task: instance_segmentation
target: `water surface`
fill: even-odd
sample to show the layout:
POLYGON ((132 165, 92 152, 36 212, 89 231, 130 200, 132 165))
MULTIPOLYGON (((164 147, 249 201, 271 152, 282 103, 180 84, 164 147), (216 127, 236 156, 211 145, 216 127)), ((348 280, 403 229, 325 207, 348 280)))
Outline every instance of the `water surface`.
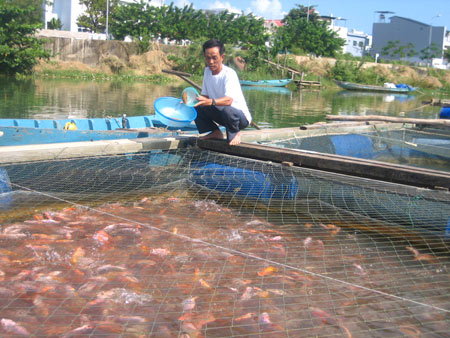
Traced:
MULTIPOLYGON (((11 80, 0 82, 0 95, 2 102, 0 109, 0 118, 48 118, 52 119, 94 117, 120 116, 125 112, 128 116, 149 115, 154 114, 153 102, 159 97, 166 96, 181 97, 181 91, 189 85, 183 85, 179 87, 167 85, 157 85, 146 83, 106 82, 42 79, 32 80, 11 80)), ((330 114, 361 115, 376 114, 380 115, 431 118, 436 118, 439 114, 439 107, 423 107, 421 96, 361 93, 337 90, 327 91, 279 88, 265 88, 243 87, 245 96, 255 122, 260 126, 268 128, 289 127, 296 127, 303 124, 325 121, 325 115, 330 114)))

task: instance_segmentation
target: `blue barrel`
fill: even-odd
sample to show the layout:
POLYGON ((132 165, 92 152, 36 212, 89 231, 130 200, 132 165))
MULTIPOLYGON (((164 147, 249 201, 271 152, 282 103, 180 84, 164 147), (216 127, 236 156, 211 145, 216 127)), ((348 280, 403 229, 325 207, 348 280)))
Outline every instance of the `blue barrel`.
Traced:
POLYGON ((241 168, 210 163, 197 163, 200 165, 191 165, 191 180, 195 183, 209 189, 228 194, 251 198, 264 199, 295 199, 298 189, 297 180, 293 177, 283 177, 279 175, 264 173, 260 171, 241 168))
POLYGON ((6 169, 2 168, 0 168, 0 210, 2 209, 6 209, 10 207, 12 198, 11 195, 11 184, 6 169))
POLYGON ((442 119, 450 119, 450 107, 442 107, 440 112, 440 116, 438 116, 442 119))

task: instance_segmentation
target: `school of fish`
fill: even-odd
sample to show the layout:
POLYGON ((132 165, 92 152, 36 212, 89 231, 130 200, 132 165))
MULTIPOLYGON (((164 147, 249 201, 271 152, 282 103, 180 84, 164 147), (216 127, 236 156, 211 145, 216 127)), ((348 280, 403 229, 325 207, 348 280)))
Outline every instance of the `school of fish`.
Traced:
POLYGON ((110 203, 96 208, 72 207, 35 213, 34 218, 0 224, 0 337, 88 337, 102 336, 113 337, 318 337, 322 336, 363 337, 396 336, 407 337, 438 336, 450 333, 450 317, 448 313, 406 301, 409 297, 437 307, 450 309, 448 290, 449 273, 446 263, 437 256, 407 245, 395 248, 384 242, 380 243, 343 228, 338 223, 300 222, 278 226, 261 217, 225 207, 211 200, 193 200, 174 197, 146 197, 136 202, 110 203), (394 293, 405 301, 378 294, 371 289, 394 293))

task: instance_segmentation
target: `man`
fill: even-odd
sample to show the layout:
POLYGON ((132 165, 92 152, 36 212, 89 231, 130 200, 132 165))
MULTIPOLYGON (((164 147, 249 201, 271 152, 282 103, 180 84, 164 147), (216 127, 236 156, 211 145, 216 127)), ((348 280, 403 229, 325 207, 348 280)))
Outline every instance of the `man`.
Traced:
POLYGON ((241 141, 241 135, 240 131, 248 126, 252 119, 243 94, 240 85, 238 77, 235 71, 229 67, 223 64, 225 49, 223 43, 216 39, 212 39, 204 43, 203 47, 203 51, 207 67, 205 68, 201 95, 197 98, 199 102, 195 106, 197 113, 197 117, 195 122, 200 134, 207 132, 211 132, 201 139, 223 139, 224 137, 218 125, 225 126, 226 130, 227 140, 229 145, 238 145, 241 141))

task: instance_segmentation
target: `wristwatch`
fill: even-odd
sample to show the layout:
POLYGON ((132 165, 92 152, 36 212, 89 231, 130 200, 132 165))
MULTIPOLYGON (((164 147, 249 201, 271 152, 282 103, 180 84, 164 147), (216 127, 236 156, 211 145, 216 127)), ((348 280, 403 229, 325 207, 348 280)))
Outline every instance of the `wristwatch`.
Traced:
POLYGON ((216 105, 216 103, 215 99, 212 99, 212 101, 211 105, 214 106, 216 105))

